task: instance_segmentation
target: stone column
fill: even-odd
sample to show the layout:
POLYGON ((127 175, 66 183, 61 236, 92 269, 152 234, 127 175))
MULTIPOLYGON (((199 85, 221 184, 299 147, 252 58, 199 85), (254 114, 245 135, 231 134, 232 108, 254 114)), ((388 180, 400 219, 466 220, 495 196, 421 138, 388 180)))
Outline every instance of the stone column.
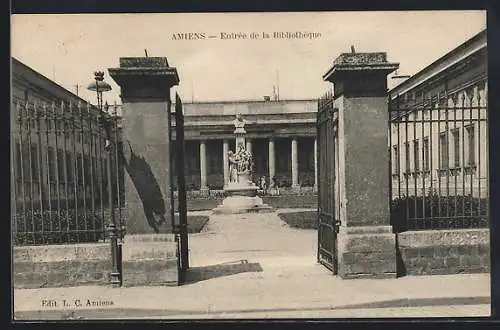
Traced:
POLYGON ((179 83, 178 71, 169 65, 165 57, 126 57, 120 59, 120 68, 109 68, 109 74, 121 88, 122 110, 122 133, 123 149, 118 151, 123 155, 125 172, 124 185, 125 211, 123 215, 127 230, 121 249, 122 280, 123 286, 178 285, 176 246, 171 233, 172 214, 170 176, 170 154, 171 146, 169 137, 171 128, 170 115, 171 108, 170 95, 170 88, 179 83), (156 270, 151 272, 152 267, 156 270))
POLYGON ((390 224, 388 161, 390 157, 387 146, 388 136, 387 76, 400 66, 396 63, 389 63, 386 58, 386 53, 343 53, 335 60, 333 66, 322 78, 334 84, 334 107, 339 110, 339 153, 340 215, 341 224, 338 236, 338 246, 339 274, 344 278, 377 277, 396 277, 396 239, 390 224))
POLYGON ((270 183, 272 179, 275 175, 275 149, 274 140, 271 138, 269 138, 269 151, 268 156, 269 176, 269 181, 270 183))
POLYGON ((292 183, 292 187, 293 189, 297 189, 299 188, 298 177, 298 165, 297 144, 297 140, 294 136, 291 141, 291 165, 292 183))
POLYGON ((229 145, 227 140, 223 140, 223 168, 224 182, 224 186, 226 186, 228 184, 229 180, 229 158, 228 160, 229 145))
POLYGON ((202 191, 206 191, 208 190, 207 181, 207 176, 206 155, 206 143, 204 140, 200 140, 199 144, 200 164, 200 190, 202 191))
POLYGON ((170 109, 170 88, 180 82, 175 68, 169 67, 166 57, 149 57, 129 58, 120 58, 120 68, 109 68, 110 75, 121 88, 123 126, 122 130, 126 172, 125 183, 126 220, 127 234, 142 234, 160 232, 166 232, 167 226, 171 206, 170 199, 170 154, 169 131, 171 126, 169 113, 170 109))
POLYGON ((314 156, 314 191, 317 191, 318 183, 318 174, 317 155, 317 140, 315 137, 314 142, 314 146, 313 150, 314 156))

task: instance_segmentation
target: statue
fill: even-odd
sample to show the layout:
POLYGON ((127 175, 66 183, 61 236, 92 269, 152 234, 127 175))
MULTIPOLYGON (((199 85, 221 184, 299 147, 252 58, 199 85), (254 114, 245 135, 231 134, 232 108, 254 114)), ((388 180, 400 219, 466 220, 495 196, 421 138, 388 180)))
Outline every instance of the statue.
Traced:
POLYGON ((240 144, 238 147, 236 154, 231 151, 228 152, 229 166, 229 182, 232 183, 245 183, 240 181, 240 176, 244 176, 248 179, 250 177, 252 169, 252 158, 250 153, 246 150, 244 146, 240 144))
POLYGON ((245 138, 246 132, 244 128, 246 121, 238 114, 233 122, 235 128, 234 132, 235 138, 235 150, 227 152, 229 166, 228 171, 228 182, 224 189, 224 193, 225 197, 221 205, 214 209, 215 214, 231 214, 251 212, 272 212, 273 208, 263 203, 262 199, 257 194, 259 187, 252 182, 253 163, 252 158, 252 154, 246 148, 246 143, 245 138))
POLYGON ((229 182, 233 183, 237 183, 238 181, 238 176, 237 169, 238 163, 236 155, 231 151, 228 152, 229 166, 229 182))
POLYGON ((236 130, 244 130, 244 125, 245 127, 246 122, 239 113, 237 116, 236 114, 236 118, 233 122, 234 126, 236 130))

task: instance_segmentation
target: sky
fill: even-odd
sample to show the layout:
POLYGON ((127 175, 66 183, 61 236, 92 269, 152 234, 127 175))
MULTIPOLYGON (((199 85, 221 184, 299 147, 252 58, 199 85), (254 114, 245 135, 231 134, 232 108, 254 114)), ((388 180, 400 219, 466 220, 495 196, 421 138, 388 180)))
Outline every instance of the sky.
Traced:
MULTIPOLYGON (((337 56, 344 52, 351 52, 351 44, 357 52, 386 52, 389 61, 400 63, 399 74, 413 75, 446 53, 486 28, 486 11, 383 11, 375 12, 245 13, 103 14, 15 15, 11 17, 11 55, 76 94, 77 84, 79 96, 95 104, 95 94, 86 89, 96 70, 104 71, 106 80, 113 88, 103 96, 105 101, 121 103, 119 87, 108 74, 107 68, 119 67, 119 57, 145 56, 145 48, 149 56, 167 57, 169 65, 177 68, 181 83, 173 89, 185 102, 262 99, 266 95, 273 95, 273 85, 278 90, 280 99, 302 99, 317 98, 332 86, 321 79, 337 56), (273 32, 297 32, 314 33, 315 38, 289 39, 273 39, 273 32), (212 38, 192 40, 177 40, 178 33, 191 33, 216 36, 212 38), (221 39, 221 33, 247 35, 247 40, 221 39), (253 32, 260 38, 249 39, 253 32), (270 35, 268 39, 261 38, 263 33, 270 35)), ((388 82, 390 89, 402 80, 389 78, 388 82)))

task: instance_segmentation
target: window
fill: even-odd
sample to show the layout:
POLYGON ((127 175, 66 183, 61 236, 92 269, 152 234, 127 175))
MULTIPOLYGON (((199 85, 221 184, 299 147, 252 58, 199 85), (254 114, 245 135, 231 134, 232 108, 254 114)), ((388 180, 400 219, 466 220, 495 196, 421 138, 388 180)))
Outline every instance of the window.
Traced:
POLYGON ((471 125, 466 127, 467 132, 468 146, 468 158, 467 165, 470 166, 474 166, 475 164, 475 134, 474 127, 475 126, 471 125))
POLYGON ((460 134, 459 129, 454 129, 452 132, 453 137, 454 151, 454 167, 456 168, 460 167, 460 134))
POLYGON ((424 171, 429 171, 430 167, 429 152, 429 138, 427 137, 426 136, 423 140, 424 157, 423 161, 424 171))
POLYGON ((419 144, 418 140, 414 140, 413 143, 414 169, 415 172, 419 172, 420 168, 419 159, 419 144))
POLYGON ((444 133, 440 133, 439 141, 440 145, 440 169, 448 169, 449 164, 448 151, 448 139, 447 132, 442 132, 444 133))
POLYGON ((400 163, 399 154, 398 145, 393 145, 393 174, 398 175, 400 171, 400 163))

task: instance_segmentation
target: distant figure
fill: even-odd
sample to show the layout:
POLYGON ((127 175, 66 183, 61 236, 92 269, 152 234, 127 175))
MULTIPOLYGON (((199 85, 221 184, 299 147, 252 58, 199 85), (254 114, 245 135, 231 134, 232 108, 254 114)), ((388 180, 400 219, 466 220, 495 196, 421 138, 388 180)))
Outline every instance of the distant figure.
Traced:
POLYGON ((229 182, 232 183, 237 183, 238 181, 238 168, 237 170, 238 162, 236 156, 232 151, 229 151, 228 153, 229 165, 229 182))
POLYGON ((259 185, 260 189, 264 195, 267 193, 267 189, 266 178, 267 177, 263 176, 260 179, 260 183, 259 185))
POLYGON ((280 194, 278 183, 276 176, 274 176, 271 181, 270 185, 269 194, 273 196, 279 196, 280 194))

